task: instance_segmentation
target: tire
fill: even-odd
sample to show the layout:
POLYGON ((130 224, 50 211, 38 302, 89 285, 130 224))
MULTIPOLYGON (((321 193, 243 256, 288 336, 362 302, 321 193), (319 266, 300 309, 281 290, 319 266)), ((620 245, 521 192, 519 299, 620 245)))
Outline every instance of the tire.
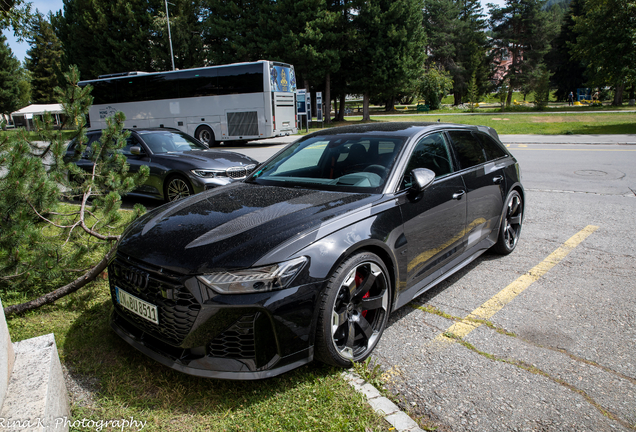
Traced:
POLYGON ((166 202, 176 201, 183 198, 193 195, 194 191, 191 185, 187 179, 180 175, 176 175, 168 178, 164 185, 164 198, 166 202))
POLYGON ((203 125, 198 127, 195 133, 195 137, 200 141, 209 147, 214 147, 218 144, 215 140, 214 134, 211 128, 207 125, 203 125))
POLYGON ((370 355, 380 338, 386 325, 390 309, 390 286, 387 269, 382 260, 373 253, 363 252, 348 258, 331 276, 321 298, 315 345, 315 357, 322 362, 339 367, 349 367, 354 362, 362 361, 370 355))
POLYGON ((514 190, 509 195, 506 202, 499 232, 497 243, 493 246, 493 250, 497 253, 504 255, 510 254, 516 247, 521 231, 523 216, 523 204, 521 196, 518 191, 514 190))

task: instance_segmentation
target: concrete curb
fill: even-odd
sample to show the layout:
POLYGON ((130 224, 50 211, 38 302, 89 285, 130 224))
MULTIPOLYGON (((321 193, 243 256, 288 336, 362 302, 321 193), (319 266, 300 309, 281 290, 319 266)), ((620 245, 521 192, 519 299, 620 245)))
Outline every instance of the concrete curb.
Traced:
POLYGON ((17 342, 11 343, 1 301, 0 302, 0 341, 2 345, 0 351, 0 416, 3 428, 9 431, 36 431, 40 432, 59 431, 69 431, 69 426, 65 421, 70 415, 68 396, 54 335, 49 334, 17 342))
POLYGON ((343 378, 358 392, 364 395, 367 399, 367 401, 374 411, 385 418, 398 432, 424 432, 412 418, 400 410, 399 407, 387 398, 382 396, 378 390, 372 385, 366 382, 354 372, 350 370, 342 373, 343 378))

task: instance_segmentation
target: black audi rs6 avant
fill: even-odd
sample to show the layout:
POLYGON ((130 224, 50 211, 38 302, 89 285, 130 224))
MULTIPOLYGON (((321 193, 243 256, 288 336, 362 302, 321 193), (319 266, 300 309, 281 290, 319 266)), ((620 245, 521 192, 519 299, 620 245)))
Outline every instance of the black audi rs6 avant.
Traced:
POLYGON ((379 123, 322 130, 299 139, 256 168, 246 179, 161 206, 138 219, 124 232, 108 271, 114 309, 110 322, 116 333, 140 351, 167 366, 195 376, 234 379, 257 379, 275 376, 316 359, 334 365, 346 367, 369 356, 382 335, 390 314, 490 249, 502 254, 512 253, 518 241, 523 220, 524 196, 519 165, 491 128, 434 123, 379 123))

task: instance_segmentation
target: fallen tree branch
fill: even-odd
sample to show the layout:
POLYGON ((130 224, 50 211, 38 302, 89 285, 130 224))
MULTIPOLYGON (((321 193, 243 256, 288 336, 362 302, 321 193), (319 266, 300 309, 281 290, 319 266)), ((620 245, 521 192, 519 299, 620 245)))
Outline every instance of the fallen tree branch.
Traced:
POLYGON ((23 313, 54 302, 60 298, 76 291, 97 278, 106 268, 110 260, 114 255, 117 247, 115 243, 110 250, 98 264, 86 272, 86 273, 70 283, 38 298, 24 303, 9 306, 4 308, 4 312, 5 316, 23 313))

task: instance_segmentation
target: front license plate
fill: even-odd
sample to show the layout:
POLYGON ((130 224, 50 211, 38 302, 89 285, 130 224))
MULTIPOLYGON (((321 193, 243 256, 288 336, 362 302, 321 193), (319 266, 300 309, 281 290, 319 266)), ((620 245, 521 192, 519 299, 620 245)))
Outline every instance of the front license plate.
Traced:
POLYGON ((116 286, 116 293, 117 301, 123 308, 143 318, 156 324, 159 324, 157 307, 134 296, 116 286))

